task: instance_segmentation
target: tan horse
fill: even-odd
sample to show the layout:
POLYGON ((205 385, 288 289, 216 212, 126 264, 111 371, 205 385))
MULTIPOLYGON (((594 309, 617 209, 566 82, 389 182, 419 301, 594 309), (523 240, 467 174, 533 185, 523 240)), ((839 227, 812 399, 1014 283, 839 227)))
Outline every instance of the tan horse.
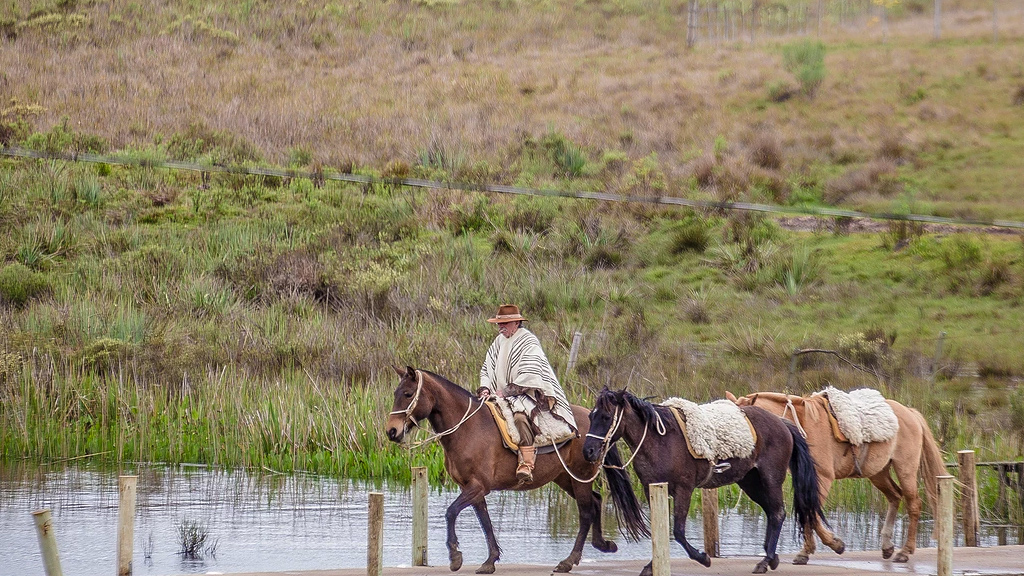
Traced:
MULTIPOLYGON (((882 557, 897 562, 906 562, 914 551, 921 509, 921 501, 918 494, 918 473, 922 474, 929 505, 934 510, 936 506, 937 490, 936 476, 947 474, 940 450, 924 418, 918 411, 891 400, 886 400, 897 416, 899 427, 896 437, 892 440, 865 444, 859 449, 835 438, 823 400, 820 396, 803 397, 772 392, 752 394, 739 398, 726 391, 726 396, 741 406, 757 406, 794 422, 804 430, 818 474, 822 502, 827 498, 833 480, 848 478, 866 478, 883 493, 889 503, 881 535, 882 557), (901 498, 904 502, 909 518, 907 537, 902 549, 894 556, 893 534, 895 521, 901 498), (891 472, 895 472, 896 480, 892 479, 891 472)), ((814 527, 823 544, 841 554, 846 547, 820 520, 814 527)), ((811 531, 806 531, 804 547, 794 560, 794 564, 806 564, 809 557, 815 550, 815 540, 811 531)))

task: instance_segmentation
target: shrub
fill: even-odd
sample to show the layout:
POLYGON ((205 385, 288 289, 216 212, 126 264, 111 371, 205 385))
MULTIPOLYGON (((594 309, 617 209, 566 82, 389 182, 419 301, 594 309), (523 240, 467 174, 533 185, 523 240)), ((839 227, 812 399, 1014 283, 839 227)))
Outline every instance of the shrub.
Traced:
POLYGON ((750 143, 748 149, 751 163, 762 168, 773 170, 777 170, 782 167, 783 159, 783 154, 782 149, 777 137, 770 133, 762 131, 756 134, 750 143))
POLYGON ((75 132, 68 127, 69 119, 66 115, 59 123, 46 132, 32 134, 25 141, 26 147, 51 154, 57 154, 68 151, 99 153, 107 152, 108 146, 106 141, 100 137, 75 132))
POLYGON ((0 300, 14 306, 24 306, 30 299, 50 292, 52 288, 48 278, 40 273, 33 271, 21 263, 13 263, 0 270, 0 300))
POLYGON ((236 136, 224 131, 212 130, 201 122, 193 122, 183 131, 173 134, 168 140, 166 146, 167 155, 171 158, 177 160, 195 160, 202 156, 209 156, 209 160, 216 164, 238 164, 259 161, 261 156, 254 145, 243 138, 236 136))
POLYGON ((700 218, 688 218, 675 226, 671 236, 669 251, 675 255, 687 252, 702 253, 706 250, 711 240, 709 227, 706 221, 700 218))
POLYGON ((81 352, 79 358, 84 366, 99 371, 106 371, 116 366, 119 361, 125 361, 134 348, 130 343, 116 338, 102 337, 87 345, 81 352))
POLYGON ((784 102, 793 97, 794 91, 788 82, 783 80, 771 81, 767 86, 767 96, 770 101, 776 103, 784 102))
POLYGON ((569 178, 574 178, 582 175, 588 161, 586 154, 581 147, 571 142, 564 136, 555 132, 551 132, 542 139, 541 144, 560 175, 569 178))
POLYGON ((1024 106, 1024 85, 1017 86, 1017 88, 1013 96, 1012 101, 1013 104, 1019 106, 1024 106))
POLYGON ((824 44, 819 41, 804 41, 782 47, 783 67, 795 76, 800 84, 802 93, 809 97, 813 97, 825 76, 824 58, 826 50, 824 44))
POLYGON ((22 142, 32 133, 33 125, 33 119, 45 112, 44 108, 38 105, 29 105, 19 104, 14 100, 9 107, 0 109, 0 144, 7 146, 22 142))

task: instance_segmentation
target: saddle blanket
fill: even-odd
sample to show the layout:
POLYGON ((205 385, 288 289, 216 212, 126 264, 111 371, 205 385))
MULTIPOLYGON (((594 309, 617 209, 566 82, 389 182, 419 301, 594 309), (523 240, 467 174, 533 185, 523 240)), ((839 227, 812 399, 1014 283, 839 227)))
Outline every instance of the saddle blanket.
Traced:
MULTIPOLYGON (((888 441, 896 436, 899 426, 898 419, 890 406, 879 391, 868 388, 857 389, 847 393, 830 386, 824 390, 813 395, 825 398, 838 425, 839 431, 846 440, 855 446, 867 443, 888 441)), ((837 433, 837 439, 843 440, 837 433)))
POLYGON ((756 433, 745 415, 735 403, 724 399, 701 405, 681 398, 673 397, 664 401, 662 405, 672 408, 694 457, 715 461, 733 458, 749 457, 753 452, 756 442, 756 433))
MULTIPOLYGON (((532 420, 535 426, 540 429, 540 433, 535 435, 534 445, 540 451, 543 447, 561 443, 575 437, 576 433, 565 422, 546 411, 539 411, 536 417, 532 420)), ((490 409, 501 432, 505 443, 511 450, 517 450, 521 439, 519 432, 514 423, 514 413, 507 399, 499 397, 492 398, 485 402, 490 409)))

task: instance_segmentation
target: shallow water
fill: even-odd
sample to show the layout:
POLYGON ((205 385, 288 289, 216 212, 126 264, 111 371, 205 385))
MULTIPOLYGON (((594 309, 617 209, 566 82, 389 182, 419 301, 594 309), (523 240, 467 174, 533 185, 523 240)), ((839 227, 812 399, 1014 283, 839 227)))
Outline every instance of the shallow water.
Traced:
MULTIPOLYGON (((254 475, 244 472, 211 471, 202 467, 139 467, 133 573, 151 575, 357 568, 366 566, 367 511, 368 491, 385 493, 385 566, 409 566, 411 554, 411 498, 408 487, 379 485, 313 476, 254 475), (185 560, 179 553, 179 528, 185 520, 203 525, 217 549, 200 560, 185 560)), ((0 469, 0 576, 44 573, 31 511, 51 508, 63 572, 80 576, 105 576, 116 571, 117 474, 84 468, 0 469)), ((530 492, 493 493, 487 501, 505 563, 555 564, 570 552, 577 524, 574 503, 553 488, 530 492)), ((760 552, 764 531, 764 516, 740 512, 733 502, 723 502, 720 517, 722 555, 753 555, 760 552)), ((833 513, 828 518, 850 550, 876 549, 882 520, 874 513, 833 513)), ((429 495, 428 561, 431 565, 446 564, 444 510, 457 493, 434 490, 429 495)), ((471 507, 460 516, 457 529, 467 568, 473 568, 486 558, 486 545, 471 507)), ((614 532, 614 513, 606 511, 606 532, 619 544, 619 553, 604 555, 586 544, 583 563, 607 559, 650 558, 650 540, 630 544, 614 532)), ((790 555, 799 549, 791 520, 786 521, 778 552, 790 555)), ((702 547, 701 520, 699 514, 687 523, 692 544, 702 547)), ((996 530, 983 527, 984 545, 997 545, 996 530)), ((929 545, 931 523, 922 523, 920 545, 929 545)), ((685 555, 679 546, 673 544, 673 557, 685 555)), ((1016 544, 1018 528, 1013 528, 1008 540, 1016 544)))

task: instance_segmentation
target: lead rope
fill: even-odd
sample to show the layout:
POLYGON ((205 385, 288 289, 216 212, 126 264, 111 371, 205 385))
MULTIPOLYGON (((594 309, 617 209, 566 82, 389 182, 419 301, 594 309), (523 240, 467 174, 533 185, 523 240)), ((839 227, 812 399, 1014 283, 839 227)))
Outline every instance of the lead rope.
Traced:
POLYGON ((802 435, 802 437, 806 439, 807 435, 800 422, 796 411, 791 399, 787 394, 787 403, 784 409, 783 413, 782 418, 786 417, 787 412, 792 412, 793 418, 792 416, 793 421, 802 435))

